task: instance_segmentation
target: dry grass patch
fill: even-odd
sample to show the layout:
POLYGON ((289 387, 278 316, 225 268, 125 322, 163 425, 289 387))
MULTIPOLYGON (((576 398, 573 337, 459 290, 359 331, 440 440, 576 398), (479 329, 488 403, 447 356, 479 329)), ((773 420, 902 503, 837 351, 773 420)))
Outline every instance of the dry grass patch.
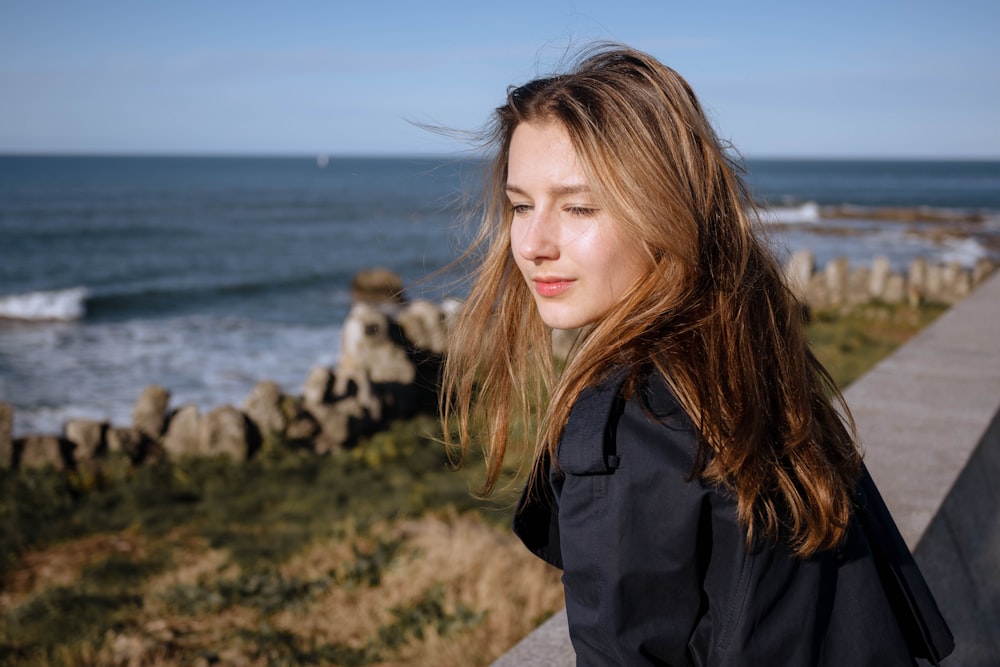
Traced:
MULTIPOLYGON (((277 627, 329 643, 361 647, 400 619, 398 610, 411 609, 434 595, 447 615, 469 610, 477 617, 453 632, 439 633, 431 627, 419 636, 408 639, 393 656, 384 655, 380 665, 434 665, 442 667, 488 664, 563 605, 563 596, 558 572, 533 556, 508 532, 488 525, 476 515, 447 513, 381 524, 356 545, 361 552, 398 539, 403 544, 384 570, 378 588, 360 587, 335 587, 303 611, 276 613, 271 622, 277 627)), ((307 553, 287 564, 286 576, 312 576, 341 569, 352 554, 344 548, 350 541, 316 544, 307 553)))
POLYGON ((144 542, 131 530, 112 535, 100 534, 72 540, 22 555, 14 568, 8 572, 0 587, 0 609, 8 609, 19 604, 37 589, 44 586, 63 586, 71 584, 79 579, 83 569, 114 556, 125 556, 131 558, 144 558, 147 552, 144 542))

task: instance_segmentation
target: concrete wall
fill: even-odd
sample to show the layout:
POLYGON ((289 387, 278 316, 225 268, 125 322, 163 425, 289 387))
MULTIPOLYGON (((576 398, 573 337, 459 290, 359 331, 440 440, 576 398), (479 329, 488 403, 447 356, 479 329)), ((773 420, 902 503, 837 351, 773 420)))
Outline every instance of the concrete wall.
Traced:
MULTIPOLYGON (((849 388, 845 395, 854 415, 867 464, 955 634, 956 650, 944 663, 949 667, 1000 666, 1000 271, 849 388)), ((552 618, 494 663, 494 667, 561 667, 575 664, 563 612, 552 618)))
POLYGON ((1000 274, 995 274, 970 295, 847 390, 846 397, 854 415, 870 469, 956 636, 956 651, 946 662, 947 666, 1000 665, 1000 274))

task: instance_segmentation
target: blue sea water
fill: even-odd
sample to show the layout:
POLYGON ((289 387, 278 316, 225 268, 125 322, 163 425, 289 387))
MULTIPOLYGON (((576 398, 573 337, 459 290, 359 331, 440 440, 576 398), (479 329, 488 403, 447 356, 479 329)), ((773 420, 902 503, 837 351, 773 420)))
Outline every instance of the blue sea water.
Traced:
MULTIPOLYGON (((405 279, 409 297, 439 299, 453 289, 446 275, 418 282, 456 257, 463 231, 463 197, 474 193, 480 165, 468 160, 405 158, 333 158, 322 169, 313 158, 244 158, 0 156, 0 399, 15 406, 15 432, 58 432, 67 417, 91 417, 127 424, 135 398, 146 384, 158 383, 173 391, 172 405, 194 403, 205 409, 224 403, 239 404, 258 380, 271 379, 297 393, 311 366, 336 362, 341 326, 350 304, 349 283, 356 271, 373 266, 391 267, 405 279)), ((1000 234, 1000 162, 751 161, 750 162, 748 178, 757 199, 793 211, 809 202, 876 207, 917 206, 986 213, 983 234, 1000 234)), ((974 259, 990 251, 977 240, 934 241, 913 235, 901 225, 853 220, 840 222, 850 234, 820 234, 808 222, 783 227, 774 237, 781 248, 813 248, 820 263, 840 254, 864 262, 882 253, 901 266, 914 257, 974 259)))

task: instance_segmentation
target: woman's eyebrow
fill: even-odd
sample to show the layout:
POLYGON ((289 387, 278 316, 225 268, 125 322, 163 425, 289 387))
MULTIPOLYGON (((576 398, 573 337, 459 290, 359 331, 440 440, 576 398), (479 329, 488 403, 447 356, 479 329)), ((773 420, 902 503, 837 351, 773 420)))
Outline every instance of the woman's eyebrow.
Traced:
MULTIPOLYGON (((555 186, 549 189, 548 193, 555 196, 560 196, 584 193, 591 193, 591 188, 585 184, 579 184, 577 185, 563 185, 555 186)), ((528 194, 526 190, 514 184, 508 183, 505 187, 506 191, 512 193, 519 194, 527 196, 528 194)))

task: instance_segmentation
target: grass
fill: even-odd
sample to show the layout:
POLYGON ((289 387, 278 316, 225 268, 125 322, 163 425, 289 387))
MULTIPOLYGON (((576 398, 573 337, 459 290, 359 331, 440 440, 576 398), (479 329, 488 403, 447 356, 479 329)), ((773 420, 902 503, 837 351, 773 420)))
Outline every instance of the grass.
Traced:
MULTIPOLYGON (((468 492, 482 482, 481 462, 472 459, 458 474, 448 470, 432 417, 400 422, 354 450, 316 459, 270 442, 253 461, 240 466, 212 458, 132 468, 125 459, 109 458, 100 466, 68 475, 39 471, 0 474, 0 664, 81 667, 93 665, 486 665, 563 604, 558 574, 525 551, 507 529, 514 497, 508 494, 485 503, 468 492)), ((843 387, 936 317, 944 308, 874 305, 845 314, 815 313, 809 331, 816 353, 843 387)))
POLYGON ((946 310, 946 306, 933 304, 916 307, 905 305, 893 305, 874 303, 841 312, 821 311, 813 315, 809 330, 810 343, 816 355, 829 371, 839 387, 843 389, 870 369, 878 362, 929 324, 946 310))

